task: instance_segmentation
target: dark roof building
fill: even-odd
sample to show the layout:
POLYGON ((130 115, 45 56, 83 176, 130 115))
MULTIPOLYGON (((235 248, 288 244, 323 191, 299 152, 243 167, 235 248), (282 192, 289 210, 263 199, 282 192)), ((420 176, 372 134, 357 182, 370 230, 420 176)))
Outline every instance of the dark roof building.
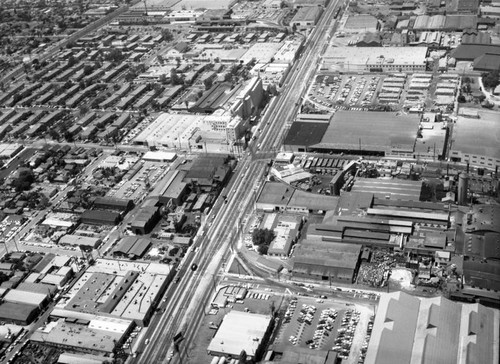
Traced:
POLYGON ((500 54, 486 53, 474 59, 473 65, 473 69, 476 71, 488 72, 499 71, 500 69, 500 54))
POLYGON ((381 33, 374 33, 368 32, 370 33, 365 33, 365 34, 361 40, 356 43, 357 48, 358 47, 378 47, 382 46, 382 38, 380 34, 381 33))
POLYGON ((485 303, 492 303, 495 307, 500 308, 500 261, 495 259, 488 260, 470 257, 464 257, 463 264, 463 275, 464 283, 462 293, 469 296, 484 299, 485 303))
POLYGON ((4 322, 11 323, 24 326, 30 324, 39 313, 39 308, 36 306, 27 304, 10 302, 3 302, 0 306, 0 320, 4 322))
POLYGON ((232 85, 228 83, 221 83, 213 86, 207 91, 203 93, 202 97, 190 109, 191 112, 204 113, 212 114, 215 110, 222 108, 225 103, 236 93, 234 92, 240 88, 236 87, 233 89, 232 85))
POLYGON ((475 30, 464 30, 462 37, 461 44, 479 44, 486 45, 491 44, 491 37, 488 33, 475 30))
POLYGON ((113 255, 118 256, 126 257, 130 259, 136 259, 140 258, 144 255, 151 245, 151 241, 148 239, 133 237, 124 237, 116 247, 113 251, 113 255))
POLYGON ((492 54, 500 55, 500 45, 496 45, 470 44, 460 44, 456 49, 451 52, 451 57, 455 58, 458 61, 473 61, 477 58, 487 53, 492 54))
POLYGON ((162 204, 166 204, 170 202, 177 206, 181 205, 186 194, 188 190, 188 183, 184 182, 183 180, 186 174, 185 171, 174 170, 167 173, 168 178, 163 191, 159 197, 159 202, 162 204))
POLYGON ((204 189, 211 189, 214 185, 218 185, 220 183, 224 183, 230 172, 230 168, 227 162, 229 157, 218 155, 203 155, 205 156, 200 156, 194 160, 192 165, 185 177, 184 181, 196 184, 204 189))
POLYGON ((307 122, 295 121, 291 126, 284 141, 284 146, 285 150, 297 152, 305 152, 311 146, 320 142, 327 129, 329 124, 324 122, 307 122))
POLYGON ((120 221, 121 217, 119 213, 110 211, 102 210, 86 210, 81 216, 82 223, 90 224, 95 225, 116 225, 120 221))
POLYGON ((111 210, 124 211, 128 211, 132 209, 134 205, 133 200, 128 199, 124 199, 112 197, 97 197, 94 202, 94 206, 96 209, 111 210))
POLYGON ((293 260, 292 276, 297 277, 339 282, 352 283, 355 273, 357 269, 361 250, 361 246, 338 243, 319 244, 312 242, 303 241, 295 250, 293 260))
POLYGON ((368 154, 385 155, 392 154, 413 156, 420 120, 418 116, 412 115, 400 115, 393 113, 341 111, 335 113, 331 119, 317 123, 306 123, 294 122, 289 130, 284 143, 285 150, 300 152, 308 151, 359 154, 368 154))
POLYGON ((131 224, 131 228, 134 233, 140 235, 146 234, 151 231, 158 222, 160 217, 159 211, 157 207, 153 206, 146 206, 141 208, 133 220, 131 224))

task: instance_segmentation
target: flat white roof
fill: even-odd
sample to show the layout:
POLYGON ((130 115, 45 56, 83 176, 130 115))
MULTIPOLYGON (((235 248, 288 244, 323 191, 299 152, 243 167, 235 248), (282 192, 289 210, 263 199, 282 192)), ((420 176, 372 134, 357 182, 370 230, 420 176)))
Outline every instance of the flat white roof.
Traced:
POLYGON ((263 315, 232 310, 224 318, 217 332, 208 347, 208 352, 221 353, 232 355, 239 355, 243 349, 249 355, 254 356, 270 324, 271 317, 263 315))
POLYGON ((21 303, 33 305, 38 307, 46 298, 48 294, 44 294, 32 292, 28 293, 25 291, 14 289, 10 289, 4 297, 5 302, 21 303))
POLYGON ((156 161, 174 161, 177 156, 177 154, 172 152, 158 151, 147 151, 142 158, 145 160, 156 161))

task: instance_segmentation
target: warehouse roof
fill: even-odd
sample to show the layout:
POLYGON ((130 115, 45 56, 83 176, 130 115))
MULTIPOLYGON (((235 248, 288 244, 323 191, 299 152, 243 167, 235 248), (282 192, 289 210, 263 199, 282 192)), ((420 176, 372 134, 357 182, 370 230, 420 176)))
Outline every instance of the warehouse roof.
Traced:
POLYGON ((491 43, 491 35, 485 32, 476 32, 474 33, 465 33, 463 34, 461 44, 484 44, 486 45, 491 43))
POLYGON ((464 153, 468 153, 476 155, 491 157, 500 160, 500 135, 490 132, 498 129, 498 117, 497 112, 492 111, 480 110, 480 119, 475 119, 471 123, 471 119, 458 116, 454 128, 453 136, 454 142, 451 149, 464 153))
POLYGON ((129 199, 125 199, 113 197, 97 197, 94 202, 94 206, 98 207, 99 208, 110 208, 108 207, 114 208, 118 210, 125 210, 129 209, 132 205, 133 201, 129 199))
POLYGON ((38 307, 33 305, 23 303, 7 302, 3 302, 0 306, 0 319, 9 319, 15 321, 28 322, 30 317, 32 316, 34 312, 38 310, 38 307))
POLYGON ((302 265, 318 266, 327 267, 355 269, 361 250, 361 246, 357 245, 338 243, 332 243, 327 243, 327 248, 314 244, 315 243, 304 245, 300 244, 294 252, 294 271, 297 264, 302 265))
POLYGON ((64 352, 59 357, 57 363, 62 364, 72 364, 76 363, 81 364, 101 364, 107 361, 108 358, 100 356, 93 355, 87 354, 79 354, 64 352))
POLYGON ((488 290, 495 291, 497 295, 500 295, 500 261, 493 259, 486 261, 481 258, 465 257, 463 262, 464 282, 468 285, 488 290))
POLYGON ((115 223, 118 219, 119 221, 120 214, 115 212, 103 210, 85 210, 81 216, 82 221, 88 221, 90 220, 95 221, 99 221, 103 223, 115 223))
POLYGON ((356 14, 354 15, 350 15, 347 20, 345 24, 345 29, 362 29, 368 31, 372 31, 377 29, 378 21, 374 16, 366 14, 356 14))
POLYGON ((484 235, 472 234, 466 234, 465 239, 465 243, 463 247, 464 250, 460 253, 467 256, 472 256, 489 259, 496 259, 500 260, 500 234, 496 233, 485 233, 484 235))
POLYGON ((306 208, 310 210, 335 210, 337 207, 339 197, 335 196, 328 196, 319 194, 315 194, 296 189, 292 195, 288 204, 289 206, 297 208, 306 208))
POLYGON ((35 306, 39 306, 47 299, 48 293, 43 294, 43 293, 30 292, 28 295, 26 291, 15 289, 11 289, 5 294, 3 298, 6 302, 21 303, 35 306))
POLYGON ((274 205, 287 205, 294 191, 293 188, 285 184, 278 182, 266 182, 262 189, 257 201, 257 203, 269 204, 274 205))
POLYGON ((499 71, 500 69, 500 54, 499 54, 486 53, 474 59, 473 68, 474 70, 485 71, 499 71))
POLYGON ((381 200, 389 198, 393 200, 419 201, 422 188, 422 181, 415 181, 396 179, 381 179, 357 178, 351 190, 354 193, 373 193, 374 196, 380 198, 381 200))
POLYGON ((345 111, 341 110, 336 112, 323 137, 320 142, 315 147, 322 148, 359 151, 385 151, 400 150, 412 152, 414 150, 419 124, 419 120, 418 116, 410 115, 400 115, 396 113, 365 112, 355 111, 345 111))
POLYGON ((492 54, 500 54, 500 45, 495 45, 487 44, 489 45, 481 44, 460 44, 456 49, 451 52, 451 57, 455 58, 458 61, 472 61, 478 57, 482 55, 487 53, 492 54))
POLYGON ((315 122, 302 122, 296 121, 292 123, 292 124, 286 136, 284 143, 285 145, 289 145, 308 146, 316 144, 320 142, 328 127, 328 124, 323 122, 313 123, 315 122))
POLYGON ((15 288, 20 291, 39 293, 51 296, 51 295, 55 293, 56 289, 56 287, 47 284, 26 282, 26 281, 21 283, 15 288))
POLYGON ((461 30, 469 28, 477 28, 477 15, 447 15, 444 25, 445 29, 454 30, 461 30))
POLYGON ((316 20, 319 14, 322 10, 322 8, 318 6, 306 6, 308 7, 303 7, 299 8, 297 12, 291 21, 291 23, 298 22, 303 22, 305 21, 312 22, 316 20))
POLYGON ((381 296, 366 357, 365 363, 369 364, 380 363, 408 363, 413 360, 420 362, 452 363, 465 362, 490 363, 494 362, 494 357, 498 358, 498 345, 491 344, 498 341, 498 331, 494 329, 499 323, 499 312, 477 304, 462 304, 453 302, 443 297, 427 298, 420 298, 401 292, 395 292, 381 296))

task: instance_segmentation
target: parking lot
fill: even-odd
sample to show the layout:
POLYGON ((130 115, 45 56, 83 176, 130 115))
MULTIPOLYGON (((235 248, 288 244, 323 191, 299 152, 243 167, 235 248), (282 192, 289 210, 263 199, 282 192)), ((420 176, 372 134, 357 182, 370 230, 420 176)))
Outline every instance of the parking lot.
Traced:
MULTIPOLYGON (((318 75, 309 90, 307 95, 306 100, 314 105, 316 109, 321 111, 344 110, 372 110, 375 108, 380 108, 389 107, 394 110, 401 109, 407 96, 413 97, 415 90, 409 88, 411 79, 402 73, 397 73, 393 74, 360 74, 352 75, 326 74, 318 75)), ((429 73, 428 77, 433 77, 429 73)), ((413 82, 410 86, 414 87, 413 82)))
POLYGON ((144 162, 140 170, 135 174, 131 180, 122 181, 109 191, 108 196, 114 196, 118 198, 132 199, 136 203, 140 201, 140 199, 144 197, 144 192, 148 190, 153 185, 161 178, 165 175, 169 165, 165 163, 144 162))
POLYGON ((380 86, 383 76, 358 75, 345 76, 347 75, 321 75, 316 77, 316 82, 312 84, 308 94, 308 99, 320 107, 337 109, 342 108, 349 108, 355 110, 359 110, 374 104, 376 93, 380 86))
POLYGON ((300 298, 291 299, 284 316, 284 320, 275 342, 279 342, 276 346, 277 351, 293 350, 294 347, 312 350, 336 351, 339 357, 350 363, 362 362, 366 351, 366 332, 373 312, 365 307, 356 305, 331 302, 327 299, 321 298, 315 300, 300 298))

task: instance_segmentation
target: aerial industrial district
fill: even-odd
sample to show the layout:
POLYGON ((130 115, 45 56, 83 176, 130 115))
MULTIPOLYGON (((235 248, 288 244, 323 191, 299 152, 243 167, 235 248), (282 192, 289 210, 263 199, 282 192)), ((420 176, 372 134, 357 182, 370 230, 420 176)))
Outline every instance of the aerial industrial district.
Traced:
POLYGON ((148 0, 144 1, 78 0, 2 0, 0 10, 0 362, 51 364, 146 363, 237 364, 248 363, 321 364, 499 363, 500 299, 500 202, 498 169, 500 165, 500 0, 349 0, 148 0))

